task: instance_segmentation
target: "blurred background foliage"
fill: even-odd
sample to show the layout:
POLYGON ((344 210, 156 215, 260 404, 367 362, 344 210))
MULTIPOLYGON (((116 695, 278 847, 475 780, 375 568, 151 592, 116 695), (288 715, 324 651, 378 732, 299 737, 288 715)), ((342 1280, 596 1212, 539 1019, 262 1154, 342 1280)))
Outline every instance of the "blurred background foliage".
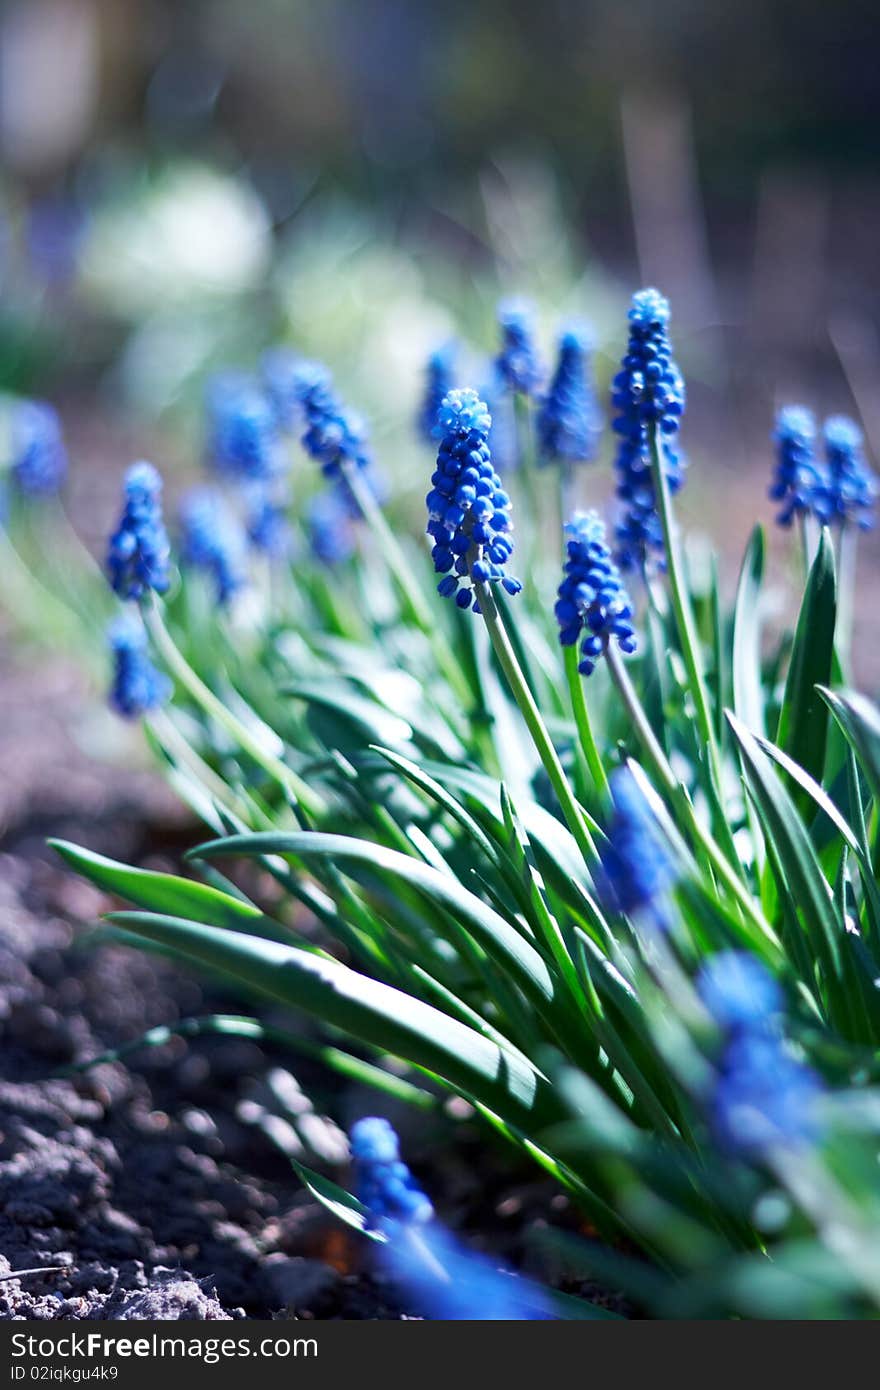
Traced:
POLYGON ((594 323, 603 385, 620 353, 625 302, 636 283, 657 282, 673 301, 677 347, 692 390, 686 442, 695 463, 684 515, 716 524, 737 551, 762 504, 773 410, 787 398, 860 415, 876 458, 879 442, 880 304, 877 44, 880 14, 870 0, 742 0, 736 5, 685 0, 573 0, 410 3, 406 0, 188 0, 8 0, 0 19, 0 388, 51 396, 60 403, 80 470, 72 492, 91 498, 85 529, 104 526, 99 461, 113 457, 114 477, 133 453, 149 453, 174 475, 200 454, 199 413, 205 379, 218 365, 250 364, 277 339, 330 361, 343 392, 370 417, 378 450, 415 499, 424 489, 407 434, 426 352, 455 331, 489 354, 497 295, 515 289, 537 301, 547 354, 560 317, 577 312, 594 323), (755 486, 732 488, 748 468, 755 486))

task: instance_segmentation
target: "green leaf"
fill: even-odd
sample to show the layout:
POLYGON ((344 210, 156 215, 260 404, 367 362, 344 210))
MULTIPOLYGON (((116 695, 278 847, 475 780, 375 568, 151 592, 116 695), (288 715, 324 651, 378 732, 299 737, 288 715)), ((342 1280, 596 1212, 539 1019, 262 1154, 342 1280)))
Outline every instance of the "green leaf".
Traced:
POLYGON ((841 974, 840 937, 844 929, 835 914, 831 889, 824 876, 804 825, 792 799, 754 736, 728 710, 727 717, 738 746, 747 784, 773 851, 771 858, 778 862, 785 881, 779 885, 781 894, 802 914, 814 954, 823 962, 826 985, 832 997, 836 995, 838 1008, 844 1004, 838 993, 841 974))
POLYGON ((384 1242, 386 1238, 381 1232, 370 1227, 368 1223, 368 1210, 358 1199, 338 1184, 289 1155, 286 1155, 311 1195, 338 1219, 374 1240, 384 1242))
POLYGON ((541 1007, 553 1002, 555 991, 555 981, 540 953, 526 941, 519 931, 451 875, 387 847, 352 837, 309 832, 233 836, 201 845, 194 853, 205 858, 227 855, 258 855, 273 854, 293 857, 306 862, 325 859, 334 864, 362 865, 372 875, 379 873, 400 881, 424 895, 431 903, 451 913, 455 920, 467 927, 493 959, 502 962, 521 988, 541 1007))
MULTIPOLYGON (((836 586, 833 548, 828 531, 824 528, 809 576, 797 624, 783 701, 774 742, 819 783, 823 780, 828 729, 828 711, 817 688, 828 684, 833 672, 836 611, 836 586)), ((795 803, 803 808, 807 799, 802 790, 794 788, 795 803)))
POLYGON ((854 691, 833 692, 823 686, 818 693, 830 709, 864 769, 875 800, 880 805, 880 710, 868 698, 854 691))
POLYGON ((280 924, 267 917, 252 903, 199 882, 160 872, 129 866, 62 840, 50 839, 48 844, 80 874, 104 890, 147 910, 186 918, 190 920, 265 937, 271 940, 288 941, 289 935, 280 924))
POLYGON ((519 1053, 508 1049, 416 998, 332 960, 323 959, 300 948, 171 917, 133 912, 112 913, 109 920, 133 935, 171 948, 188 960, 228 976, 256 992, 292 1008, 298 1008, 370 1046, 421 1067, 531 1134, 561 1114, 548 1079, 519 1053))

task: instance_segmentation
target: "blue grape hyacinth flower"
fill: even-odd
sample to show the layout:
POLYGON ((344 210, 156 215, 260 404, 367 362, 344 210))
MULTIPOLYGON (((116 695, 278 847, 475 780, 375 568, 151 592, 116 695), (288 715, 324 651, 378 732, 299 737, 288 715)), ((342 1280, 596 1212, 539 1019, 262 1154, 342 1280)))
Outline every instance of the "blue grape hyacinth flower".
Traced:
POLYGON ((625 654, 632 654, 638 648, 632 621, 633 610, 618 568, 613 562, 605 537, 604 523, 595 511, 576 513, 565 529, 567 537, 567 557, 554 611, 559 627, 559 642, 565 647, 580 642, 579 672, 589 676, 613 639, 625 654))
POLYGON ((368 447, 366 425, 360 416, 344 407, 333 389, 329 372, 314 363, 311 374, 303 386, 301 397, 305 426, 302 442, 305 449, 320 465, 325 478, 337 480, 352 469, 368 470, 372 461, 368 447))
POLYGON ((665 932, 672 924, 669 894, 678 876, 673 860, 663 840, 654 814, 631 771, 624 766, 614 772, 610 780, 614 811, 607 829, 607 840, 601 851, 601 890, 603 898, 611 909, 665 932))
POLYGON ((726 1037, 710 1102, 710 1123, 719 1148, 732 1155, 759 1157, 771 1150, 815 1143, 821 1133, 817 1105, 824 1088, 818 1075, 791 1053, 780 1031, 779 1022, 783 999, 778 983, 762 963, 746 951, 725 950, 709 958, 696 981, 701 998, 726 1037))
POLYGON ((207 457, 210 466, 221 476, 238 483, 270 479, 284 471, 286 460, 275 411, 269 399, 257 382, 238 372, 227 372, 216 376, 209 385, 206 400, 207 424, 207 457))
POLYGON ((27 497, 47 496, 58 492, 67 474, 68 461, 59 418, 53 407, 45 402, 26 400, 17 403, 12 409, 10 425, 11 435, 11 471, 13 480, 20 493, 27 497))
POLYGON ((238 520, 221 495, 208 488, 193 490, 183 501, 180 508, 181 540, 181 559, 184 565, 205 571, 212 579, 217 603, 224 607, 247 583, 246 538, 238 520))
POLYGON ((315 495, 308 506, 306 520, 307 531, 312 552, 321 563, 331 567, 344 562, 354 553, 356 542, 356 531, 349 500, 336 486, 315 495))
POLYGON ((244 488, 245 516, 245 527, 248 539, 253 549, 274 561, 281 561, 290 555, 292 547, 292 536, 287 514, 289 499, 283 487, 274 486, 270 483, 257 482, 244 488))
POLYGON ((596 457, 601 428, 601 417, 591 372, 591 344, 589 335, 583 328, 569 327, 560 337, 557 365, 547 393, 541 402, 536 421, 539 464, 555 463, 572 464, 590 461, 596 457))
POLYGON ((455 365, 457 353, 457 346, 453 341, 438 348, 430 354, 425 367, 424 378, 424 389, 417 419, 418 434, 428 443, 433 445, 435 437, 434 432, 439 409, 445 397, 455 386, 455 365))
POLYGON ((774 1149, 788 1149, 813 1145, 821 1136, 821 1126, 818 1107, 824 1088, 816 1073, 790 1053, 783 1038, 774 1033, 745 1030, 733 1035, 723 1052, 711 1106, 711 1122, 716 1141, 725 1152, 746 1157, 759 1157, 774 1149))
POLYGON ((444 576, 437 587, 442 597, 454 597, 459 608, 467 609, 474 599, 473 583, 500 583, 511 596, 522 589, 520 582, 507 574, 505 569, 513 550, 511 504, 492 463, 488 440, 492 419, 485 404, 472 389, 451 390, 440 407, 435 435, 440 441, 437 461, 426 503, 429 517, 427 531, 434 541, 432 556, 436 572, 444 576))
POLYGON ((645 568, 650 558, 664 558, 664 544, 651 468, 651 432, 656 429, 665 476, 671 494, 680 490, 684 480, 684 458, 674 443, 685 407, 685 388, 683 378, 674 359, 668 330, 670 311, 667 299, 655 289, 645 289, 634 295, 629 313, 629 344, 612 389, 612 403, 616 413, 612 426, 620 438, 615 466, 618 474, 617 495, 624 504, 622 520, 616 529, 617 561, 623 571, 645 568))
POLYGON ((730 1033, 767 1028, 782 1009, 782 992, 776 980, 759 960, 747 951, 729 949, 716 952, 702 965, 697 982, 700 997, 719 1027, 730 1033))
POLYGON ((498 322, 501 333, 501 349, 494 362, 500 377, 510 391, 526 396, 531 396, 537 393, 543 379, 543 370, 536 350, 533 314, 530 306, 522 300, 509 300, 501 303, 498 308, 498 322))
POLYGON ((125 475, 124 490, 125 502, 120 522, 110 538, 107 559, 107 569, 112 587, 119 596, 126 599, 139 600, 150 591, 164 593, 170 585, 170 548, 162 512, 162 479, 152 463, 141 461, 130 466, 125 475))
POLYGON ((862 433, 856 424, 847 417, 838 415, 827 418, 823 430, 826 458, 826 466, 816 508, 818 515, 824 523, 841 527, 852 525, 863 530, 871 529, 875 523, 873 514, 877 495, 877 483, 864 457, 862 433))
POLYGON ((356 1194, 368 1211, 371 1224, 378 1227, 388 1221, 419 1225, 432 1220, 434 1213, 433 1206, 401 1158, 398 1137, 393 1127, 385 1118, 365 1117, 354 1124, 349 1135, 356 1180, 356 1194))
POLYGON ((768 493, 771 499, 782 504, 775 520, 780 526, 789 527, 797 516, 816 515, 821 500, 823 472, 815 457, 816 424, 812 412, 800 406, 792 405, 779 410, 773 438, 776 446, 776 467, 768 493))
POLYGON ((113 673, 109 698, 111 707, 125 719, 136 719, 164 704, 171 695, 171 683, 165 674, 156 669, 149 656, 146 632, 138 621, 126 614, 121 616, 111 625, 108 635, 113 661, 113 673))
POLYGON ((303 422, 302 402, 304 393, 317 376, 327 376, 326 370, 318 364, 303 358, 289 348, 277 347, 265 352, 260 363, 260 378, 280 428, 287 432, 294 432, 303 422))

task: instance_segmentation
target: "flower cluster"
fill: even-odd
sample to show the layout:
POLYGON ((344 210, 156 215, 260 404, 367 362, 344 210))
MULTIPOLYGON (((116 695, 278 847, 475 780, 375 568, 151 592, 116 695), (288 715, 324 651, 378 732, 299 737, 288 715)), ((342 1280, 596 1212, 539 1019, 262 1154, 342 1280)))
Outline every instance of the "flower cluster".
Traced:
POLYGON ((712 1128, 719 1146, 730 1154, 758 1157, 774 1148, 800 1146, 816 1141, 820 1131, 816 1105, 823 1088, 818 1076, 790 1052, 777 1026, 782 1000, 779 987, 760 962, 744 952, 724 951, 711 958, 700 974, 698 985, 701 997, 726 1036, 711 1104, 712 1128))
POLYGON ((381 1117, 367 1117, 355 1123, 350 1132, 351 1152, 355 1171, 357 1196, 368 1210, 371 1224, 375 1227, 387 1221, 395 1221, 407 1225, 423 1224, 431 1220, 434 1214, 431 1202, 419 1186, 405 1163, 401 1160, 398 1136, 389 1122, 381 1117))
POLYGON ((355 547, 355 526, 347 498, 334 488, 316 494, 309 504, 307 515, 307 529, 312 552, 321 563, 331 566, 344 562, 351 556, 355 547))
POLYGON ((559 462, 566 464, 588 461, 595 458, 601 429, 601 419, 590 369, 590 344, 588 335, 581 329, 569 328, 560 337, 558 361, 549 389, 541 404, 536 421, 539 463, 559 462))
POLYGON ((504 571, 512 552, 510 501, 492 464, 487 440, 492 421, 487 408, 472 389, 451 390, 440 407, 435 434, 440 440, 436 468, 432 476, 432 488, 426 499, 429 518, 427 532, 435 542, 432 553, 436 572, 444 575, 437 588, 442 597, 453 597, 460 608, 469 608, 473 598, 472 583, 500 582, 508 593, 517 594, 523 586, 504 571))
POLYGON ((577 513, 566 527, 567 541, 567 557, 554 611, 559 627, 559 640, 562 646, 572 646, 581 639, 579 670, 583 675, 590 675, 613 637, 623 653, 632 654, 637 646, 632 620, 632 606, 605 539, 605 527, 597 512, 577 513))
POLYGON ((370 461, 365 424, 360 417, 343 406, 333 390, 330 374, 318 364, 308 364, 308 370, 303 365, 300 388, 300 399, 305 421, 305 430, 302 440, 304 448, 320 465, 325 477, 336 480, 353 468, 363 470, 369 467, 370 461))
POLYGON ((17 403, 12 412, 11 425, 12 476, 22 495, 33 497, 49 495, 58 491, 66 477, 68 462, 59 419, 53 407, 46 403, 28 400, 17 403))
POLYGON ((181 539, 181 559, 185 565, 205 570, 212 578, 217 603, 223 606, 246 584, 246 550, 245 537, 236 518, 220 495, 211 489, 204 488, 193 491, 185 498, 180 509, 181 539))
POLYGON ((831 416, 826 421, 824 427, 826 466, 818 494, 816 509, 818 515, 825 524, 841 526, 854 525, 863 530, 870 529, 874 525, 873 512, 877 494, 877 484, 864 458, 862 434, 853 421, 843 416, 831 416))
POLYGON ((776 519, 781 526, 789 527, 796 516, 812 514, 815 510, 821 473, 816 461, 814 450, 816 427, 812 412, 800 406, 788 406, 778 412, 774 437, 777 456, 776 469, 769 491, 769 498, 782 504, 776 519))
POLYGON ((288 348, 278 347, 265 352, 261 361, 261 379, 279 425, 283 430, 293 432, 297 427, 301 419, 303 394, 317 375, 327 376, 325 369, 317 364, 302 358, 288 348))
POLYGON ((629 917, 638 917, 651 926, 666 931, 670 927, 671 917, 668 895, 677 878, 675 866, 661 837, 655 816, 629 768, 620 768, 612 775, 611 786, 614 810, 607 832, 607 839, 601 851, 602 879, 602 896, 611 909, 629 917))
POLYGON ((168 589, 170 581, 170 548, 163 520, 161 503, 162 483, 160 475, 151 463, 143 461, 131 465, 126 474, 124 487, 125 503, 121 519, 109 542, 107 568, 112 588, 122 598, 138 600, 151 590, 162 594, 168 589))
POLYGON ((110 693, 110 705, 124 718, 135 719, 165 703, 171 694, 171 684, 167 677, 155 668, 148 654, 146 633, 142 625, 127 615, 122 615, 111 625, 108 636, 113 659, 113 674, 110 693))
POLYGON ((520 301, 510 301, 500 304, 498 311, 498 321, 501 332, 502 343, 501 350, 494 362, 500 377, 511 391, 527 396, 535 394, 541 384, 543 373, 535 345, 533 320, 530 308, 520 301))
POLYGON ((447 343, 433 352, 429 357, 425 369, 424 390, 417 420, 418 431, 422 438, 430 444, 434 442, 434 428, 437 422, 438 411, 445 397, 454 387, 454 370, 456 354, 456 344, 447 343))
POLYGON ((223 373, 211 382, 207 396, 207 453, 210 464, 219 474, 237 482, 270 479, 284 470, 285 458, 275 410, 266 395, 254 381, 240 373, 223 373))
POLYGON ((662 556, 664 546, 651 469, 651 432, 655 429, 669 491, 675 494, 683 484, 684 459, 672 442, 679 429, 685 405, 684 381, 673 357, 668 328, 670 312, 667 300, 656 289, 646 289, 635 294, 629 314, 630 330, 627 352, 612 387, 612 404, 617 412, 612 426, 621 437, 616 462, 618 477, 617 495, 624 503, 624 514, 616 532, 618 562, 623 570, 643 568, 652 554, 662 556))
POLYGON ((271 560, 282 560, 290 554, 292 541, 287 512, 289 500, 285 490, 265 483, 256 483, 244 489, 247 537, 253 549, 265 555, 271 560))

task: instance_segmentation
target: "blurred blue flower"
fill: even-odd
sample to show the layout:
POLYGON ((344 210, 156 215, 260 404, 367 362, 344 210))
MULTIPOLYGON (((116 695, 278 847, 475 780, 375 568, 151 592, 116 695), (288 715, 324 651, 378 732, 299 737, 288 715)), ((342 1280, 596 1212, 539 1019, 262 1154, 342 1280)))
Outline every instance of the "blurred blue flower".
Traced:
POLYGON ((790 1148, 813 1144, 820 1136, 821 1128, 817 1104, 823 1092, 823 1085, 817 1074, 790 1053, 783 1039, 771 1031, 746 1029, 733 1034, 725 1047, 711 1104, 711 1122, 716 1141, 727 1153, 755 1158, 776 1147, 790 1148))
POLYGON ((275 412, 267 396, 251 378, 236 372, 220 373, 210 382, 206 397, 207 431, 207 456, 210 466, 219 474, 233 481, 267 480, 280 474, 286 468, 286 457, 275 412))
POLYGON ((567 464, 589 461, 595 458, 601 431, 601 418, 591 373, 591 348, 589 335, 583 329, 571 327, 561 334, 557 366, 548 391, 541 403, 536 420, 539 462, 545 464, 556 462, 567 464))
POLYGON ((29 400, 16 402, 11 411, 11 466, 13 479, 21 494, 32 497, 49 495, 58 491, 66 476, 68 464, 59 418, 53 407, 47 403, 29 400))
POLYGON ((853 421, 843 416, 831 416, 826 421, 824 427, 826 462, 822 483, 818 491, 817 513, 824 523, 841 527, 852 524, 863 530, 871 529, 875 523, 873 514, 877 495, 877 483, 864 457, 862 433, 853 421))
POLYGON ((350 504, 338 487, 332 487, 315 495, 309 505, 307 513, 307 528, 312 552, 322 563, 331 566, 344 562, 353 554, 356 542, 356 532, 350 504))
POLYGON ((729 949, 714 953, 702 966, 697 981, 699 994, 711 1015, 723 1030, 730 1032, 746 1029, 768 1028, 782 1007, 782 993, 777 982, 760 960, 747 951, 729 949))
POLYGON ((125 474, 123 512, 117 528, 111 536, 108 549, 107 568, 112 587, 122 598, 138 600, 151 590, 164 594, 170 583, 170 548, 162 514, 162 483, 160 475, 152 464, 142 461, 131 465, 125 474))
POLYGON ((536 393, 542 381, 543 373, 535 345, 533 314, 530 306, 521 300, 509 300, 501 303, 498 308, 498 323, 501 331, 502 347, 495 361, 500 376, 511 391, 527 396, 536 393))
POLYGON ((181 528, 181 560, 184 565, 203 570, 212 578, 217 603, 223 606, 247 583, 246 538, 238 520, 221 495, 208 488, 201 488, 191 492, 182 502, 179 515, 181 528))
POLYGON ((368 1210, 368 1221, 373 1230, 381 1230, 386 1238, 378 1257, 391 1277, 403 1285, 431 1318, 442 1320, 506 1320, 541 1319, 553 1316, 545 1292, 524 1279, 501 1271, 486 1257, 466 1250, 454 1237, 434 1220, 434 1208, 401 1158, 398 1136, 389 1122, 381 1117, 366 1117, 351 1128, 350 1139, 358 1198, 368 1210))
POLYGON ((519 581, 507 575, 504 569, 512 554, 510 501, 492 464, 487 441, 492 419, 486 406, 472 389, 451 390, 440 407, 435 433, 440 442, 436 468, 432 476, 432 488, 426 499, 429 520, 426 533, 435 541, 432 554, 436 572, 444 575, 437 588, 442 597, 453 597, 460 608, 469 608, 473 598, 472 583, 500 583, 509 594, 516 594, 522 587, 519 581))
POLYGON ((287 514, 288 502, 276 486, 259 481, 244 488, 247 536, 253 549, 276 561, 283 560, 290 555, 292 547, 292 536, 287 514))
POLYGON ((356 1122, 349 1133, 356 1180, 356 1194, 368 1211, 371 1224, 379 1228, 388 1220, 409 1224, 424 1224, 434 1216, 433 1206, 414 1178, 406 1164, 401 1160, 398 1136, 389 1122, 382 1117, 366 1117, 356 1122))
POLYGON ((491 415, 491 424, 488 437, 488 443, 494 467, 499 474, 507 473, 517 468, 520 462, 513 399, 496 365, 492 362, 489 378, 480 393, 491 415))
POLYGON ((261 379, 280 426, 285 431, 292 432, 305 427, 305 418, 303 410, 303 398, 307 390, 320 380, 329 383, 330 377, 328 370, 318 363, 303 358, 288 348, 279 347, 268 350, 262 357, 260 367, 261 379))
POLYGON ((624 767, 615 771, 610 779, 614 813, 607 828, 607 840, 600 850, 602 871, 600 888, 604 899, 610 909, 631 917, 639 917, 661 930, 667 930, 672 922, 668 895, 677 878, 675 866, 660 833, 655 817, 642 791, 630 770, 624 767))
POLYGON ((113 659, 113 674, 109 698, 112 708, 125 718, 135 719, 165 703, 171 694, 171 681, 154 667, 148 653, 146 632, 140 623, 128 615, 121 615, 110 627, 108 637, 113 659))
POLYGON ((572 646, 581 639, 579 670, 585 675, 590 675, 613 637, 623 653, 634 653, 637 645, 633 626, 630 600, 606 542, 604 523, 595 511, 576 514, 565 529, 567 536, 567 557, 554 611, 559 627, 559 641, 564 646, 572 646))
POLYGON ((444 397, 455 387, 454 370, 457 351, 457 346, 453 341, 438 348, 429 356, 425 369, 424 390, 417 421, 418 434, 431 445, 435 441, 434 428, 437 422, 437 414, 444 397))
POLYGON ((313 364, 310 377, 303 388, 301 398, 306 428, 302 440, 304 448, 320 465, 325 477, 336 480, 350 469, 368 469, 371 461, 367 443, 366 423, 358 415, 344 407, 333 390, 329 373, 313 364))
POLYGON ((776 468, 768 494, 771 499, 782 504, 775 520, 782 526, 789 527, 796 516, 814 514, 820 502, 822 471, 815 458, 814 448, 816 432, 815 419, 810 411, 797 405, 782 408, 777 415, 774 436, 777 454, 776 468))
POLYGON ((651 467, 650 429, 657 426, 666 479, 671 493, 677 492, 684 482, 684 459, 672 442, 679 429, 685 405, 685 384, 673 357, 668 328, 670 312, 667 300, 656 289, 646 289, 634 295, 629 313, 630 330, 627 351, 612 387, 612 404, 617 413, 612 426, 620 438, 616 463, 618 476, 617 495, 625 505, 622 519, 616 530, 618 564, 625 571, 644 568, 651 555, 663 557, 664 548, 662 529, 657 511, 651 467))

